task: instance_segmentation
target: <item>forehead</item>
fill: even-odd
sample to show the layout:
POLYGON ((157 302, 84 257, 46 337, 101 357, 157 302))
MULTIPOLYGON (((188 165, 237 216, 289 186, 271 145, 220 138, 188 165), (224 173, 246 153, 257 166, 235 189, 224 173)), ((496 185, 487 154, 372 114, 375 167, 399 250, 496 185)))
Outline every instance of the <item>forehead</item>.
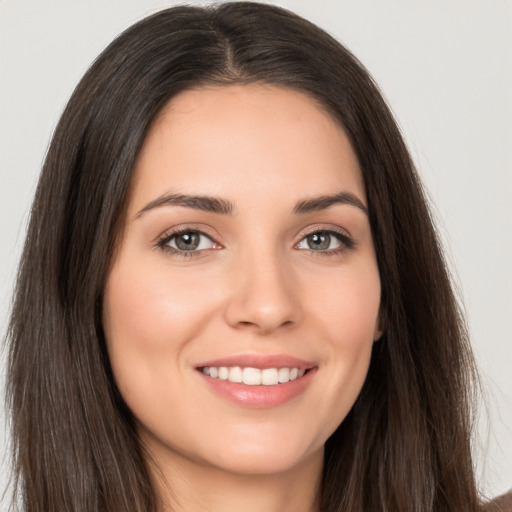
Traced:
POLYGON ((204 193, 226 197, 234 202, 245 194, 250 198, 268 196, 272 192, 280 192, 280 200, 286 202, 287 194, 293 202, 298 195, 303 196, 331 193, 347 188, 364 199, 364 188, 358 162, 349 140, 342 126, 313 99, 301 92, 268 85, 252 84, 208 87, 187 90, 174 97, 162 110, 149 130, 136 163, 132 186, 132 196, 135 202, 151 199, 163 193, 204 193))

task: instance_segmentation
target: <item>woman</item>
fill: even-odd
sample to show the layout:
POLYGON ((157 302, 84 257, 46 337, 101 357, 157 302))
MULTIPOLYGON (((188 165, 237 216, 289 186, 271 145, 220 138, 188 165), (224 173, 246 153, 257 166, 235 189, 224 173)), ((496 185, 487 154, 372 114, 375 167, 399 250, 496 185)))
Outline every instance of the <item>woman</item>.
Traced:
POLYGON ((127 30, 104 51, 79 84, 58 125, 43 170, 33 208, 10 327, 9 389, 19 490, 27 511, 70 510, 330 510, 456 511, 478 509, 469 442, 473 360, 423 194, 400 134, 372 79, 348 51, 315 26, 279 8, 245 2, 204 9, 182 7, 160 12, 127 30))

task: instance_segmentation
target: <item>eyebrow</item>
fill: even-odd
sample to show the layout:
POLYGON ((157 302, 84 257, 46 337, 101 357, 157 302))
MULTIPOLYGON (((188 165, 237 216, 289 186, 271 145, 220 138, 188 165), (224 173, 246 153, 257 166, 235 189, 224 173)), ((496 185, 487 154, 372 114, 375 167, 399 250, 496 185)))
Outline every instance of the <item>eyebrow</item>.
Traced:
POLYGON ((234 211, 234 207, 231 202, 217 197, 176 194, 168 194, 160 197, 149 203, 145 206, 137 213, 135 218, 139 218, 143 214, 148 211, 163 206, 172 206, 170 205, 182 206, 218 214, 231 215, 234 211))
MULTIPOLYGON (((163 206, 181 206, 213 213, 227 215, 232 215, 235 210, 233 203, 227 200, 217 197, 197 195, 175 194, 166 194, 150 202, 146 205, 136 214, 135 218, 138 218, 148 211, 163 206)), ((340 192, 332 195, 325 195, 299 201, 293 209, 291 213, 300 214, 309 213, 324 210, 335 204, 347 204, 357 207, 368 215, 368 209, 358 197, 349 192, 340 192)))
POLYGON ((325 195, 301 201, 297 204, 293 210, 293 213, 303 214, 322 210, 326 209, 335 204, 346 204, 354 206, 360 209, 366 214, 368 214, 368 209, 358 197, 349 192, 341 192, 331 195, 325 195))

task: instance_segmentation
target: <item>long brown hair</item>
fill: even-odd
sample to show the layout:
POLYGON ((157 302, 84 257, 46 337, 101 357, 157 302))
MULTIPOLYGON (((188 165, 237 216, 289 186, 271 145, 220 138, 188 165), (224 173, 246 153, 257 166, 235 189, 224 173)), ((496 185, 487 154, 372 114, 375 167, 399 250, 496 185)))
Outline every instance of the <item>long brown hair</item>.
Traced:
POLYGON ((12 415, 13 459, 17 493, 25 512, 156 512, 159 508, 131 414, 117 390, 108 361, 101 322, 102 294, 119 230, 135 160, 150 124, 162 107, 180 91, 210 83, 222 84, 262 82, 302 91, 319 101, 346 130, 358 157, 367 193, 370 219, 381 277, 384 335, 374 347, 368 377, 353 409, 326 444, 321 511, 379 512, 475 511, 478 507, 470 450, 471 406, 475 372, 467 335, 420 183, 395 121, 367 71, 348 50, 314 25, 285 10, 269 5, 241 2, 205 8, 179 7, 159 12, 126 30, 101 54, 78 85, 56 129, 38 184, 19 272, 9 332, 8 397, 12 415))

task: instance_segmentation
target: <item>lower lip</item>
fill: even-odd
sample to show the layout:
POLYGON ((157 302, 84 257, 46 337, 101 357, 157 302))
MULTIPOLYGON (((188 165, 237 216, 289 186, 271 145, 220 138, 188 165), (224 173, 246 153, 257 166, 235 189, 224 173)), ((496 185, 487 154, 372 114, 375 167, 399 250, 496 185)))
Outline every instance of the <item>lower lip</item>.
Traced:
POLYGON ((227 380, 222 380, 210 377, 198 372, 208 386, 216 393, 236 404, 243 407, 264 409, 279 406, 293 399, 303 393, 313 378, 317 368, 312 368, 304 376, 288 382, 275 385, 247 385, 239 383, 234 383, 227 380))

